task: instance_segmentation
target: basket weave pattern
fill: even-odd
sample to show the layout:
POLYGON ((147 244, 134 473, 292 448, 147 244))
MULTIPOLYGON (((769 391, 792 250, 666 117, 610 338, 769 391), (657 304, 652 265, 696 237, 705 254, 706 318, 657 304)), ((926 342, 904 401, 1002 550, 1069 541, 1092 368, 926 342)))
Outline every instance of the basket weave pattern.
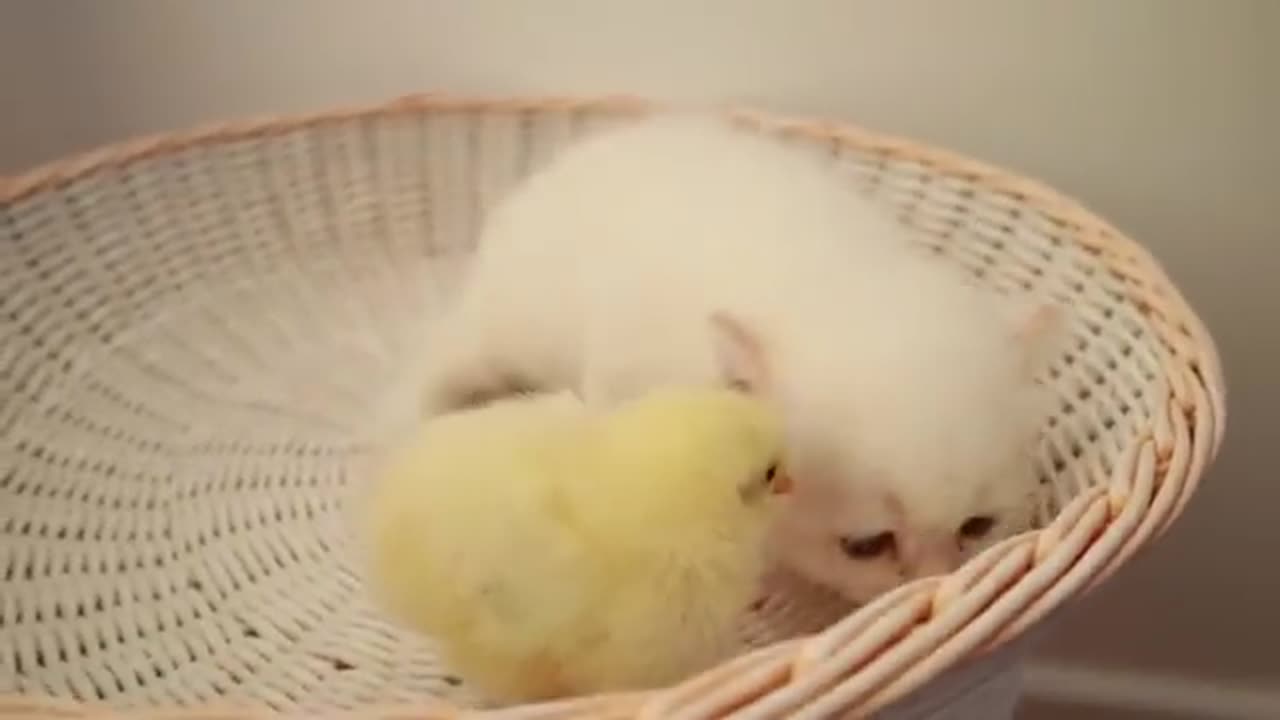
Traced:
MULTIPOLYGON (((430 642, 394 629, 369 605, 353 567, 345 504, 384 428, 376 422, 430 319, 423 288, 448 298, 486 208, 516 181, 574 138, 650 107, 632 99, 495 101, 416 97, 373 108, 246 123, 125 143, 0 182, 0 694, 0 717, 232 717, 218 711, 233 704, 259 714, 355 711, 384 717, 448 716, 476 699, 436 661, 430 642)), ((719 717, 734 709, 752 718, 859 716, 887 706, 961 661, 1001 647, 1069 598, 1103 579, 1177 518, 1220 444, 1225 415, 1223 382, 1212 339, 1149 253, 1093 215, 1045 187, 949 153, 844 125, 737 112, 737 116, 849 170, 850 178, 920 231, 925 242, 1001 291, 1044 293, 1069 306, 1077 343, 1046 378, 1061 400, 1042 444, 1042 529, 998 544, 949 577, 916 581, 855 612, 788 580, 742 627, 750 652, 672 689, 512 709, 520 717, 719 717)))

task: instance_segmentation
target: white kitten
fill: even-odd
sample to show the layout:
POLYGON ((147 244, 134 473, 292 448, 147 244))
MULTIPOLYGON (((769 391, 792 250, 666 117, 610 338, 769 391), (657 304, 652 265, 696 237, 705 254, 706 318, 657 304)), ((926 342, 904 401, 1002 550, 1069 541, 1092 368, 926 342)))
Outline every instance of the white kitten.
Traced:
POLYGON ((1015 307, 971 285, 962 272, 913 248, 907 230, 879 211, 832 169, 785 145, 708 117, 662 116, 596 135, 571 148, 506 198, 490 216, 469 278, 436 346, 423 397, 424 413, 434 413, 524 387, 573 388, 590 404, 608 406, 657 383, 679 381, 732 382, 772 399, 784 414, 789 434, 788 464, 798 486, 781 527, 783 561, 806 577, 862 602, 910 578, 951 570, 980 547, 1029 527, 1037 483, 1031 454, 1043 415, 1036 375, 1063 336, 1063 322, 1051 305, 1015 307))

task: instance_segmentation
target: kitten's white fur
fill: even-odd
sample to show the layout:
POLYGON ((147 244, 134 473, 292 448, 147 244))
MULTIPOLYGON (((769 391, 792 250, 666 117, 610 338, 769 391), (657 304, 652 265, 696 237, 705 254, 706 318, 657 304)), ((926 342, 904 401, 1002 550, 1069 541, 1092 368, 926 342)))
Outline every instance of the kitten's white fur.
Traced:
POLYGON ((444 411, 469 394, 522 385, 576 389, 590 405, 610 405, 657 383, 672 381, 738 382, 773 399, 783 412, 789 433, 788 465, 798 487, 779 530, 782 559, 801 574, 861 602, 907 579, 950 570, 977 549, 1030 526, 1036 482, 1031 453, 1043 414, 1035 377, 1063 337, 1063 322, 1051 305, 1017 304, 980 290, 959 270, 912 247, 908 231, 854 190, 851 181, 796 149, 705 116, 661 116, 589 137, 534 175, 491 213, 466 285, 436 347, 423 398, 425 413, 444 411), (874 558, 853 558, 839 540, 864 538, 894 532, 894 545, 874 558), (990 515, 999 521, 986 537, 966 540, 958 532, 967 519, 990 515))

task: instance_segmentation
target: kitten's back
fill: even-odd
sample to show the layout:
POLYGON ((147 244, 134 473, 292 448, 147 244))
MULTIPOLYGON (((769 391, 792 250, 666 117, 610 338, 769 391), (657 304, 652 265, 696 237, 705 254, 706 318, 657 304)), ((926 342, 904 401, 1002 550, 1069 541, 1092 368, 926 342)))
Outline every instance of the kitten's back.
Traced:
MULTIPOLYGON (((579 142, 532 176, 492 212, 466 292, 477 316, 497 326, 474 330, 494 337, 528 335, 534 316, 539 338, 527 337, 525 350, 548 360, 562 353, 565 342, 579 348, 588 342, 581 330, 591 321, 584 313, 606 301, 613 321, 644 329, 661 317, 685 316, 698 322, 712 306, 756 305, 759 314, 769 314, 774 306, 796 304, 840 302, 826 295, 848 277, 850 264, 866 264, 869 249, 906 243, 904 230, 865 198, 835 166, 752 130, 736 128, 719 117, 689 114, 663 115, 599 133, 579 142)), ((680 329, 665 325, 648 329, 679 335, 680 329)), ((571 376, 580 368, 561 368, 571 376)))
POLYGON ((852 244, 900 237, 901 230, 867 202, 831 164, 751 130, 736 127, 717 117, 677 114, 660 116, 586 138, 536 175, 495 214, 483 242, 509 248, 510 243, 527 243, 528 259, 557 256, 561 263, 588 257, 582 268, 600 271, 612 260, 627 266, 627 273, 634 276, 636 262, 661 262, 663 273, 671 273, 670 253, 702 255, 689 260, 702 274, 708 266, 733 265, 741 275, 743 263, 755 261, 770 269, 806 262, 825 263, 831 253, 846 254, 852 244))

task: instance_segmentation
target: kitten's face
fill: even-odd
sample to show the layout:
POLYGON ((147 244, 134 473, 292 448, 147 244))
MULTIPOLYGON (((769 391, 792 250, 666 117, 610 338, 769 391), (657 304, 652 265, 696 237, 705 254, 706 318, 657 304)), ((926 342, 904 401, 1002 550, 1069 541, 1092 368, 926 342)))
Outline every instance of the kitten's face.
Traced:
POLYGON ((906 439, 908 428, 888 423, 882 434, 846 431, 833 419, 794 425, 790 433, 787 464, 796 486, 777 527, 779 556, 788 567, 814 582, 835 589, 853 602, 864 603, 906 581, 950 572, 993 543, 1032 528, 1038 483, 1032 453, 1039 430, 1030 419, 1020 425, 994 411, 986 416, 976 412, 968 428, 956 427, 948 449, 925 448, 915 453, 911 442, 928 441, 928 433, 906 439), (876 442, 895 434, 905 442, 876 442))
POLYGON ((955 506, 943 512, 917 513, 912 502, 904 499, 892 482, 881 482, 871 487, 802 475, 803 469, 790 470, 802 478, 777 526, 778 548, 785 564, 809 580, 836 590, 853 602, 864 603, 901 584, 917 578, 949 573, 992 543, 1032 528, 1033 500, 1015 487, 1034 485, 1034 477, 1008 478, 1009 496, 955 506))
MULTIPOLYGON (((784 564, 808 579, 839 591, 854 602, 864 602, 909 580, 953 571, 980 550, 1032 527, 1038 486, 1034 456, 1048 397, 1033 379, 1065 336, 1061 313, 1047 306, 1030 306, 1005 329, 972 323, 979 310, 961 307, 956 323, 920 319, 889 323, 865 345, 812 341, 810 345, 782 344, 789 352, 770 353, 745 324, 723 316, 712 322, 722 379, 768 397, 777 407, 787 428, 785 469, 795 486, 777 526, 776 550, 784 564)), ((947 310, 946 304, 928 308, 933 315, 947 310)))

